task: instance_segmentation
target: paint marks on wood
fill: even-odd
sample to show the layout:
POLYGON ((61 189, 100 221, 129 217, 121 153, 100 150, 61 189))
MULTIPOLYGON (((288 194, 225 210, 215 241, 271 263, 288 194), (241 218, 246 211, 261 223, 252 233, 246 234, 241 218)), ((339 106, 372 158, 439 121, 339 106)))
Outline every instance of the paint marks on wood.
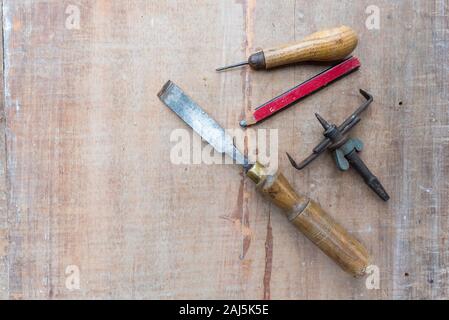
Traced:
POLYGON ((268 301, 271 297, 271 278, 273 262, 273 233, 271 223, 271 213, 270 211, 267 226, 265 246, 265 265, 263 281, 263 299, 268 301))
POLYGON ((247 196, 245 196, 244 187, 245 180, 246 179, 242 178, 239 189, 237 201, 235 208, 231 215, 227 216, 221 216, 221 218, 232 222, 235 228, 241 235, 241 248, 240 259, 244 259, 249 249, 251 243, 252 233, 250 226, 248 211, 247 200, 247 196))
MULTIPOLYGON (((244 299, 271 298, 304 299, 341 298, 443 298, 448 296, 448 184, 448 99, 449 95, 447 1, 374 1, 382 11, 382 29, 371 31, 364 28, 366 3, 359 1, 286 2, 281 9, 277 2, 248 0, 230 1, 72 1, 80 6, 81 20, 80 30, 64 29, 66 2, 4 0, 4 90, 2 102, 6 102, 7 139, 8 181, 0 181, 9 203, 0 199, 0 229, 3 233, 0 243, 0 298, 221 298, 244 299), (183 173, 163 161, 168 159, 170 128, 179 128, 180 120, 165 111, 155 95, 167 78, 178 78, 222 124, 232 125, 259 102, 264 101, 317 71, 322 67, 303 65, 256 73, 246 67, 218 75, 213 71, 220 57, 231 60, 253 53, 256 45, 275 45, 293 40, 320 28, 349 23, 361 35, 357 55, 363 59, 363 71, 322 91, 293 111, 260 125, 279 129, 279 151, 308 150, 320 133, 312 114, 317 110, 340 120, 353 111, 355 91, 361 86, 371 89, 377 102, 358 132, 369 147, 362 151, 374 172, 379 173, 393 195, 389 205, 379 204, 367 188, 361 188, 354 175, 340 175, 328 160, 306 172, 285 171, 300 192, 311 193, 369 246, 382 275, 381 290, 366 290, 363 280, 347 279, 336 266, 311 245, 274 210, 267 220, 270 204, 255 195, 253 183, 235 176, 237 170, 191 166, 183 173), (68 291, 64 285, 65 267, 75 262, 81 269, 81 291, 68 291), (222 223, 216 223, 216 213, 229 214, 222 223), (276 229, 276 257, 273 262, 273 233, 276 229), (204 193, 196 193, 200 182, 204 193)), ((286 159, 280 155, 280 166, 286 169, 286 159)))

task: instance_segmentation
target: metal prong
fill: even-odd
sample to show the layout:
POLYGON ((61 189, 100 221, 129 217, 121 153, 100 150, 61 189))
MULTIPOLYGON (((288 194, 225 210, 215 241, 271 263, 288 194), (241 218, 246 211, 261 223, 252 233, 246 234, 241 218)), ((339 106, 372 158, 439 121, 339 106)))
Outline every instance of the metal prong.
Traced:
POLYGON ((237 67, 242 66, 250 64, 246 61, 244 62, 242 62, 227 66, 216 69, 217 73, 218 72, 232 68, 233 68, 237 67))
POLYGON ((290 154, 286 152, 288 158, 292 166, 298 170, 300 170, 297 164, 294 160, 290 155, 290 154))
POLYGON ((365 100, 372 101, 373 101, 373 96, 369 93, 366 91, 362 89, 359 89, 360 94, 364 96, 367 99, 365 100))
POLYGON ((297 164, 291 156, 287 153, 287 155, 292 165, 295 169, 300 170, 304 169, 306 167, 317 158, 320 154, 321 153, 314 153, 312 154, 303 161, 301 163, 297 164))
POLYGON ((372 95, 366 91, 362 89, 360 89, 360 94, 367 100, 355 110, 352 115, 343 122, 338 128, 343 134, 347 132, 350 128, 348 130, 348 125, 352 123, 352 127, 357 124, 360 120, 357 120, 357 122, 354 122, 354 118, 355 120, 360 114, 364 112, 373 101, 374 99, 372 95))
POLYGON ((382 185, 377 178, 376 178, 366 183, 369 185, 369 186, 382 200, 387 201, 391 198, 390 197, 382 185))
POLYGON ((318 120, 325 130, 328 130, 331 126, 328 122, 317 113, 315 113, 315 115, 318 120))

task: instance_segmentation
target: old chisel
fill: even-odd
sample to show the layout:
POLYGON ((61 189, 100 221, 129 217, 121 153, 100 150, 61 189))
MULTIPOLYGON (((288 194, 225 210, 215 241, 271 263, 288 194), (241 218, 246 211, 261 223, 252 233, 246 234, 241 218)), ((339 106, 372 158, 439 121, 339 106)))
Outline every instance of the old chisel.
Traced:
POLYGON ((335 261, 342 269, 355 276, 360 276, 364 275, 369 262, 369 256, 364 246, 337 223, 315 202, 304 196, 296 193, 282 173, 278 172, 272 174, 258 162, 252 162, 242 153, 235 146, 232 139, 220 125, 216 122, 176 85, 169 80, 158 93, 159 99, 205 140, 220 153, 224 153, 232 158, 237 163, 243 165, 246 175, 257 184, 257 189, 279 208, 283 209, 286 217, 304 234, 327 255, 335 261))
POLYGON ((358 41, 357 34, 350 28, 346 26, 324 30, 314 33, 305 38, 299 42, 259 51, 251 55, 246 61, 216 69, 217 71, 221 71, 232 68, 247 65, 256 70, 272 68, 290 64, 309 61, 320 62, 328 62, 341 60, 350 55, 357 45, 358 41))

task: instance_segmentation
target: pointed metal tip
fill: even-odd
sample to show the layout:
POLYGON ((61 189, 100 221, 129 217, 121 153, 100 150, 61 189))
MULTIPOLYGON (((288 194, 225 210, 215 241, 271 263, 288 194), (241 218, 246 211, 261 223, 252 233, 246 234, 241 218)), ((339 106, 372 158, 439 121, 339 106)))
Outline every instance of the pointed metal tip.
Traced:
POLYGON ((298 167, 297 163, 295 162, 293 158, 292 158, 288 152, 286 152, 286 154, 290 162, 293 167, 299 170, 298 167))
POLYGON ((360 94, 367 100, 369 101, 373 101, 373 96, 371 94, 364 90, 363 89, 359 89, 360 94))
POLYGON ((250 64, 246 61, 242 62, 231 65, 219 68, 216 69, 217 72, 223 71, 229 69, 241 66, 247 65, 250 64))
POLYGON ((382 200, 387 201, 391 198, 390 197, 382 185, 377 178, 375 178, 368 183, 368 184, 370 187, 382 200))
POLYGON ((239 123, 242 128, 246 128, 247 126, 247 121, 245 120, 241 120, 240 123, 239 123))
POLYGON ((315 115, 318 120, 325 130, 329 129, 331 127, 329 123, 317 113, 315 113, 315 115))

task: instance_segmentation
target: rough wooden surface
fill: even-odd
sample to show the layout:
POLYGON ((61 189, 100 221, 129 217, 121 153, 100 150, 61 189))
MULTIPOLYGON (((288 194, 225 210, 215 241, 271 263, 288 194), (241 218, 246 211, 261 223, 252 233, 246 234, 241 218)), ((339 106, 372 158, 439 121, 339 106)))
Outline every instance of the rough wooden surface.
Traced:
POLYGON ((177 298, 366 299, 448 298, 449 176, 449 42, 448 1, 325 0, 315 1, 282 1, 282 6, 270 0, 216 1, 109 1, 3 0, 3 100, 5 115, 6 154, 0 153, 0 298, 150 298, 173 299, 177 298), (280 167, 296 189, 319 201, 340 223, 356 235, 367 246, 380 270, 380 290, 367 290, 364 279, 354 279, 346 275, 289 224, 278 211, 259 196, 237 166, 171 165, 169 133, 185 126, 157 100, 156 93, 167 79, 177 82, 225 127, 235 128, 245 112, 321 70, 323 66, 299 66, 258 73, 243 69, 217 74, 213 68, 240 60, 260 47, 270 47, 297 40, 317 30, 346 24, 357 30, 360 40, 356 53, 363 65, 361 70, 258 126, 279 129, 280 167), (331 158, 325 156, 302 173, 292 169, 283 153, 288 151, 298 158, 304 157, 320 138, 321 130, 313 115, 317 111, 337 123, 361 103, 357 88, 365 88, 375 96, 375 102, 354 133, 367 143, 362 156, 393 197, 387 205, 379 201, 354 173, 337 173, 331 158), (380 8, 380 30, 368 30, 365 25, 369 5, 380 8), (80 10, 80 29, 66 29, 67 8, 70 4, 80 10), (66 267, 77 266, 80 272, 80 289, 68 290, 66 267))
MULTIPOLYGON (((2 98, 0 102, 0 155, 0 299, 8 299, 8 271, 7 254, 8 240, 7 233, 8 235, 7 210, 7 194, 6 171, 5 133, 4 100, 3 88, 4 90, 3 80, 3 76, 0 80, 0 95, 2 98)), ((0 48, 0 56, 3 56, 3 45, 0 48)), ((3 75, 3 64, 0 65, 1 74, 3 75)), ((2 39, 3 32, 0 36, 1 41, 2 39)), ((2 13, 2 8, 0 8, 0 13, 2 13)))

